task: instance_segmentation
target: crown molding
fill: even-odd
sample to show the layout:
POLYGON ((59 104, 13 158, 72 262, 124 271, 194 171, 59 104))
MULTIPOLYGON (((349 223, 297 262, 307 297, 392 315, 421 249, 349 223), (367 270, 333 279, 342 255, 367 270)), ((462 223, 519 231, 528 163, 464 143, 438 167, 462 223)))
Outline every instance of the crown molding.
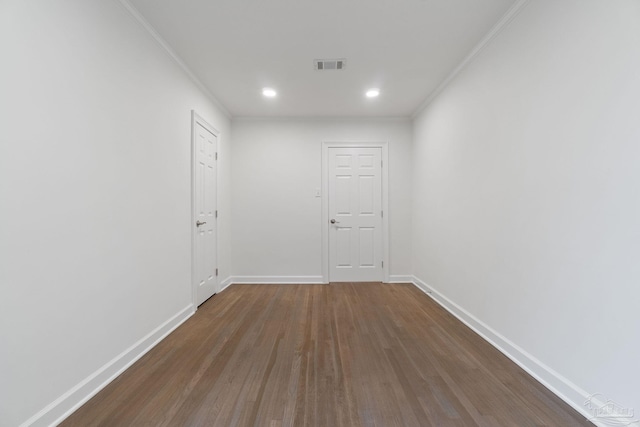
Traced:
POLYGON ((471 51, 447 76, 427 97, 411 116, 413 120, 429 105, 434 101, 437 97, 463 69, 469 65, 484 49, 523 9, 528 4, 530 0, 519 0, 514 3, 502 17, 471 51))
POLYGON ((184 72, 192 81, 228 119, 232 119, 232 115, 224 106, 211 92, 204 84, 192 71, 164 39, 132 4, 127 0, 117 0, 129 13, 147 32, 184 72))

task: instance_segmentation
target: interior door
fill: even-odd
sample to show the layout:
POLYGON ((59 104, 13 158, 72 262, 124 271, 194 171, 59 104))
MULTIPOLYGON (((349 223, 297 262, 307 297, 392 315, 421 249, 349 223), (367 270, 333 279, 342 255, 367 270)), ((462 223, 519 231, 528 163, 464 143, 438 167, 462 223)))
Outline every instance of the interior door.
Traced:
POLYGON ((217 242, 216 181, 217 137, 200 123, 195 121, 194 131, 195 135, 194 144, 195 154, 194 177, 194 203, 195 263, 194 269, 197 291, 196 300, 198 306, 218 291, 217 274, 217 242))
POLYGON ((382 220, 382 149, 378 147, 339 148, 331 147, 328 152, 329 181, 328 190, 329 228, 329 281, 334 282, 383 281, 382 220))

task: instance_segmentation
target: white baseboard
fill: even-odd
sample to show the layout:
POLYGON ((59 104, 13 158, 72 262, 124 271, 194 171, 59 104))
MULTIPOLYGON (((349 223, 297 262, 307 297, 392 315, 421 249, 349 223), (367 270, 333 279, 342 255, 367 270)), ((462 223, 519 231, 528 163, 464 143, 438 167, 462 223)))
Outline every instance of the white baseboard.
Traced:
MULTIPOLYGON (((238 284, 326 284, 322 276, 232 276, 227 279, 223 283, 230 281, 229 284, 233 283, 238 284)), ((390 275, 388 283, 413 283, 414 279, 413 275, 390 275)))
MULTIPOLYGON (((577 386, 478 319, 434 288, 429 286, 425 282, 414 276, 395 275, 390 277, 390 283, 412 283, 433 299, 444 308, 541 383, 560 398, 598 426, 606 426, 592 417, 583 404, 591 395, 577 386)), ((20 427, 43 426, 53 426, 60 423, 150 350, 196 312, 193 305, 189 305, 70 390, 23 423, 20 427)), ((221 291, 233 284, 323 284, 322 276, 230 276, 221 283, 221 291)))
POLYGON ((20 427, 54 426, 60 423, 117 377, 156 345, 169 334, 195 313, 194 306, 190 304, 140 340, 54 401, 23 423, 20 427))
POLYGON ((586 392, 558 373, 481 321, 441 293, 418 278, 414 276, 412 282, 417 287, 433 299, 440 305, 479 335, 485 340, 523 369, 561 399, 592 422, 598 426, 604 425, 593 419, 593 414, 587 411, 584 405, 585 402, 592 394, 586 392))
POLYGON ((233 283, 232 278, 230 275, 229 277, 228 277, 220 283, 220 291, 218 292, 222 292, 223 291, 233 283))
POLYGON ((387 283, 413 283, 415 278, 411 275, 390 275, 389 278, 389 282, 387 283))
POLYGON ((323 277, 321 276, 233 276, 230 278, 233 284, 324 284, 323 277))

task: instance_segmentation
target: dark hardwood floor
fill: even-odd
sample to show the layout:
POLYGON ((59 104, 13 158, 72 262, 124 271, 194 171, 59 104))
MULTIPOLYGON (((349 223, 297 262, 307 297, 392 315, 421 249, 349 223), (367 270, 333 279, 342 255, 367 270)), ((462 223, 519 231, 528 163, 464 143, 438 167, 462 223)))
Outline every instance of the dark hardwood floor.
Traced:
POLYGON ((203 304, 195 315, 66 420, 62 426, 453 426, 593 426, 589 422, 412 285, 354 284, 324 285, 234 285, 203 304))

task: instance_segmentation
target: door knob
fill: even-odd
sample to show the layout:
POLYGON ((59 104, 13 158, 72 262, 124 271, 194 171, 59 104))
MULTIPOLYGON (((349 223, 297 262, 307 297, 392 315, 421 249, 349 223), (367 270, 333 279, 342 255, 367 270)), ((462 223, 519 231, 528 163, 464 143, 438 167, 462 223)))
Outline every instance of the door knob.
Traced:
POLYGON ((202 225, 206 224, 206 221, 201 222, 201 221, 198 220, 196 223, 197 228, 198 227, 202 225))
POLYGON ((336 224, 340 222, 335 220, 336 219, 331 219, 330 222, 332 224, 336 224))

